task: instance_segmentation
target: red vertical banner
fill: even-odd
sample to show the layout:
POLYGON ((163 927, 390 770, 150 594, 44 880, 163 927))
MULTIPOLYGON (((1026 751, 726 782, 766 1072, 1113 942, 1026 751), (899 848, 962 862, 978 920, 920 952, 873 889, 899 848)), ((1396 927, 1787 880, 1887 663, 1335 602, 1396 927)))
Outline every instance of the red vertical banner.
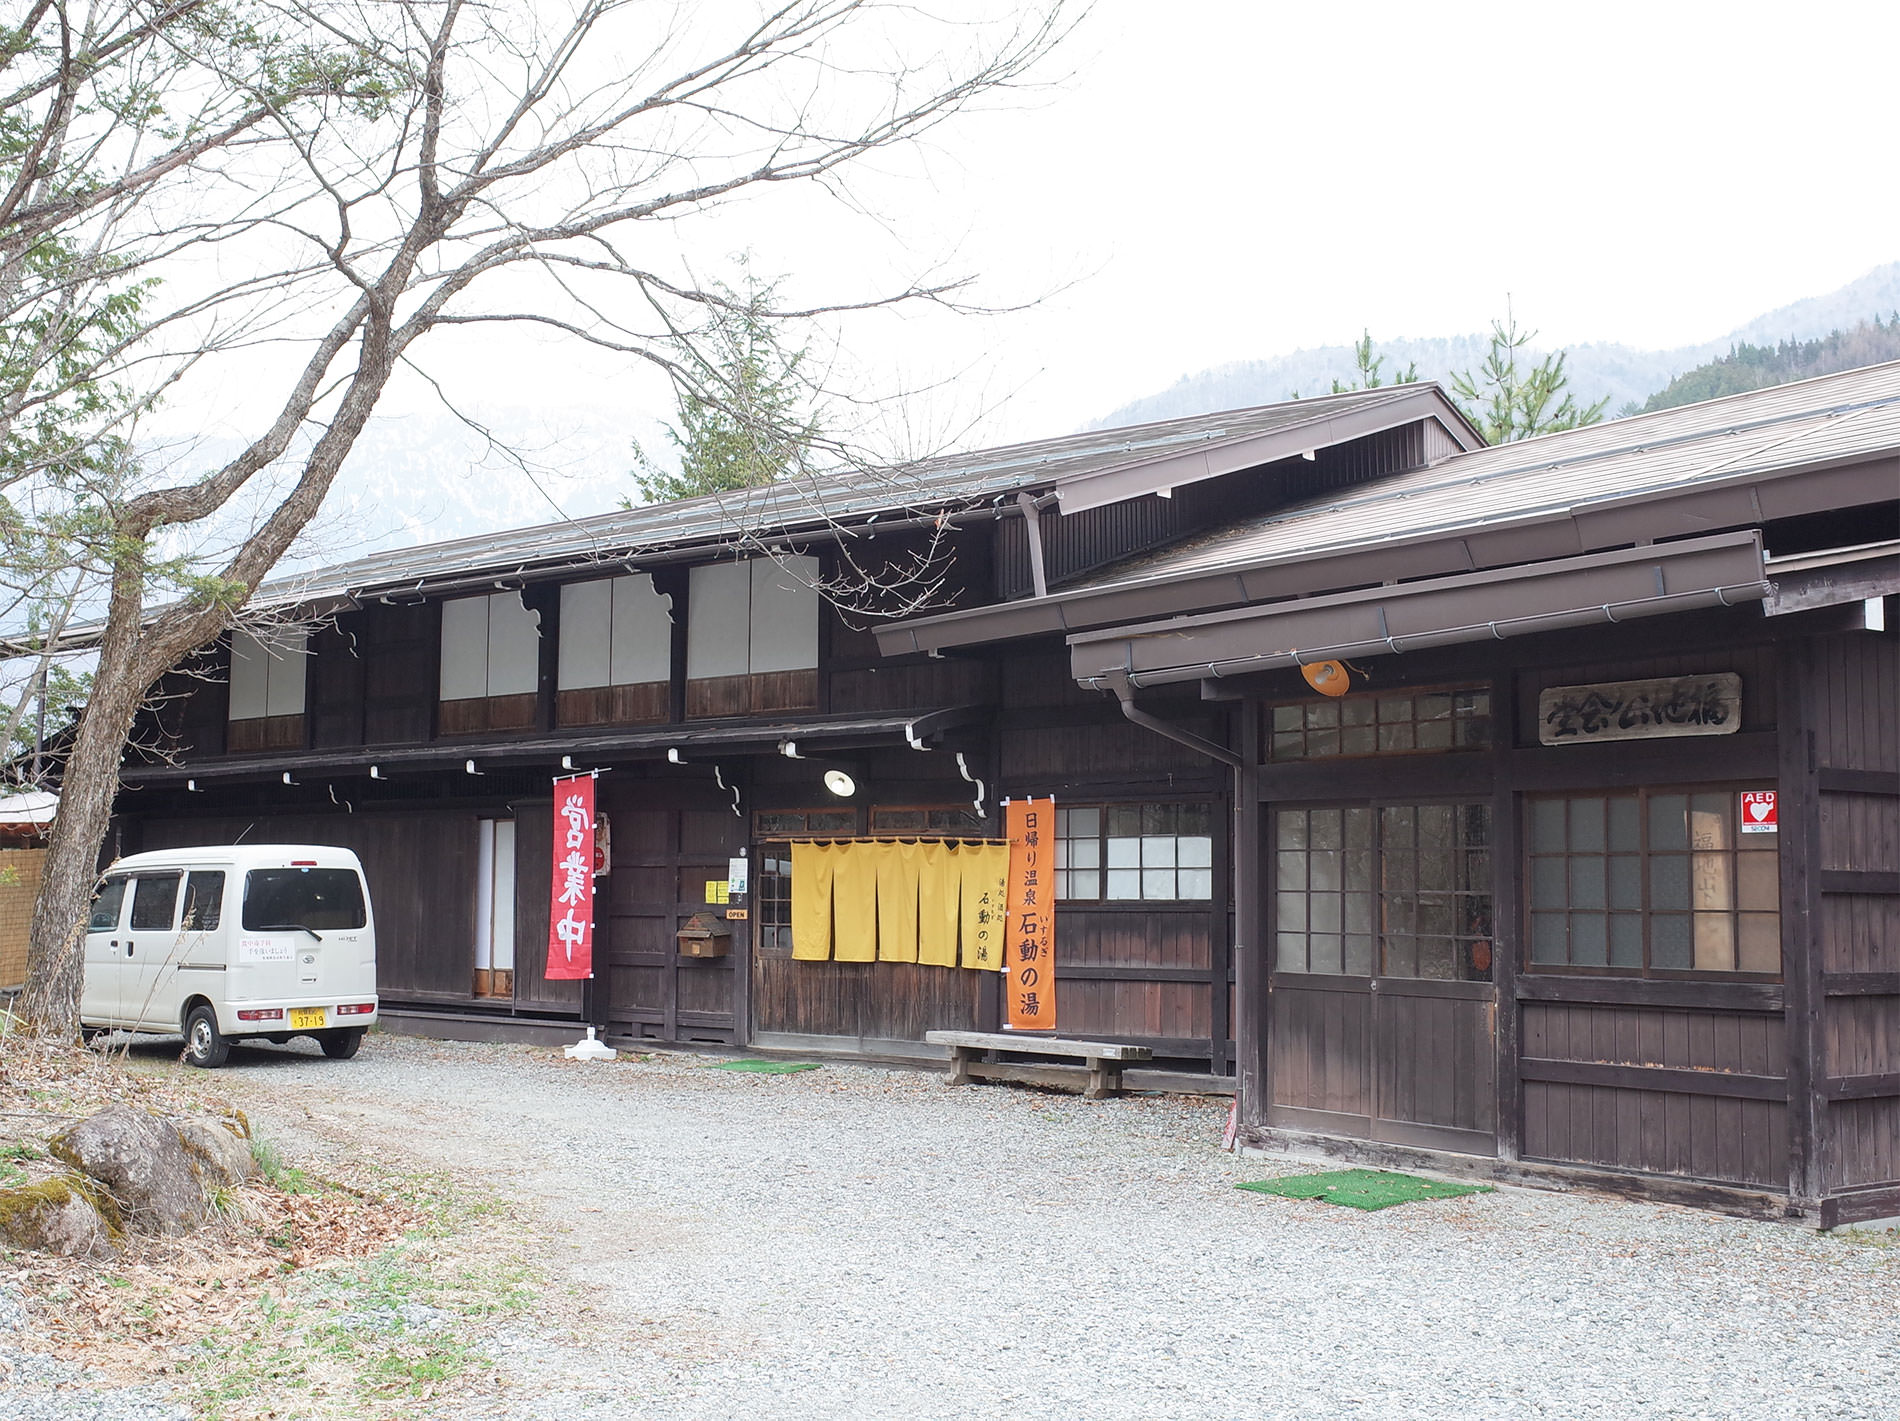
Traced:
POLYGON ((1006 807, 1006 831, 1009 841, 1005 986, 1007 1027, 1019 1030, 1054 1030, 1056 1022, 1054 951, 1053 947, 1055 811, 1053 798, 1042 801, 1013 801, 1006 807))
POLYGON ((545 973, 546 980, 574 980, 591 978, 594 931, 595 809, 595 783, 592 775, 578 775, 554 780, 553 834, 550 924, 545 973))

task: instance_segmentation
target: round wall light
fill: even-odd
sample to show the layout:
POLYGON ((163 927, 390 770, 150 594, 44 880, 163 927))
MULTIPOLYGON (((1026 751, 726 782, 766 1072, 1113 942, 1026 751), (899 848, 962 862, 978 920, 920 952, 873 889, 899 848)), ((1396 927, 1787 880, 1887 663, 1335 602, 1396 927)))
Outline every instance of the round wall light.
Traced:
POLYGON ((852 776, 843 770, 834 768, 824 771, 823 782, 826 789, 836 797, 847 798, 855 794, 857 786, 852 776))

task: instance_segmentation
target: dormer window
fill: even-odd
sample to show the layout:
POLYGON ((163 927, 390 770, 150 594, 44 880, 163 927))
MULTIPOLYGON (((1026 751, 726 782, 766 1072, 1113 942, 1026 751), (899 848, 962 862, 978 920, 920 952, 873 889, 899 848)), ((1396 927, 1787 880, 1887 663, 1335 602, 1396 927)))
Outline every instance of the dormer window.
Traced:
POLYGON ((686 713, 690 717, 734 716, 816 708, 817 688, 820 568, 816 557, 790 556, 700 565, 690 571, 686 713))
POLYGON ((305 706, 308 631, 300 628, 275 628, 255 632, 238 627, 231 635, 227 749, 233 753, 302 748, 305 742, 305 706))
POLYGON ((531 729, 534 725, 539 665, 539 614, 527 609, 517 591, 450 600, 442 604, 439 683, 439 731, 446 735, 531 729))
POLYGON ((641 574, 564 585, 561 592, 560 637, 556 711, 557 723, 564 726, 652 723, 669 719, 673 640, 672 599, 656 590, 651 575, 641 574))

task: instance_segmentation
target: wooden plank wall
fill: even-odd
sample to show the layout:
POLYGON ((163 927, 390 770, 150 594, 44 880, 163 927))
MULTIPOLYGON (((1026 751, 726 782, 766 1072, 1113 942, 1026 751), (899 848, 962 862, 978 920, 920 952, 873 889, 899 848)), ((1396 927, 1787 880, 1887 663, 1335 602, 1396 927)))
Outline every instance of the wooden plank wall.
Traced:
MULTIPOLYGON (((1064 904, 1057 912, 1058 1025, 1064 1034, 1149 1045, 1157 1057, 1221 1074, 1232 1070, 1232 771, 1185 746, 1126 721, 1113 698, 1081 688, 1068 676, 1066 656, 1038 650, 1000 657, 996 671, 1000 704, 992 759, 1002 794, 1053 796, 1061 804, 1207 801, 1212 807, 1214 883, 1211 901, 1201 904, 1064 904)), ((1144 709, 1186 730, 1223 744, 1230 733, 1228 710, 1195 696, 1143 695, 1144 709)))
MULTIPOLYGON (((1821 1180, 1832 1193, 1900 1186, 1900 641, 1890 634, 1859 632, 1825 638, 1813 644, 1810 686, 1819 810, 1818 931, 1821 955, 1818 1087, 1826 1121, 1821 1180)), ((1880 1203, 1873 1212, 1896 1210, 1880 1203)))
MULTIPOLYGON (((149 819, 141 822, 139 847, 143 850, 266 841, 327 844, 352 849, 362 861, 371 894, 377 931, 379 992, 386 1001, 467 1001, 471 993, 474 956, 475 811, 434 810, 397 813, 247 815, 149 819)), ((517 984, 526 975, 517 967, 517 984)))
MULTIPOLYGON (((1521 1154, 1527 1159, 1601 1166, 1785 1191, 1790 1186, 1790 1049, 1781 989, 1708 982, 1657 982, 1519 971, 1516 982, 1521 1154)), ((1572 792, 1597 784, 1667 783, 1672 758, 1688 782, 1752 777, 1723 763, 1730 751, 1776 730, 1781 717, 1782 660, 1774 643, 1741 644, 1718 634, 1697 645, 1676 629, 1674 643, 1641 658, 1557 658, 1516 672, 1513 722, 1519 755, 1538 749, 1538 696, 1548 686, 1733 671, 1742 679, 1742 722, 1737 737, 1668 743, 1669 756, 1630 775, 1631 764, 1650 747, 1558 747, 1541 753, 1526 771, 1572 792)))

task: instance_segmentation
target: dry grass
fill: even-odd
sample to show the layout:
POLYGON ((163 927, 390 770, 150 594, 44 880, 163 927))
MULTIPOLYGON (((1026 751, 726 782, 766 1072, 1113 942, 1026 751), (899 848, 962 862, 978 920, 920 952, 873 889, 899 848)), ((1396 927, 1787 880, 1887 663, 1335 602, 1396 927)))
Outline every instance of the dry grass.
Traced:
MULTIPOLYGON (((520 1310, 530 1300, 529 1273, 499 1205, 469 1198, 446 1179, 380 1172, 358 1165, 350 1178, 315 1179, 283 1164, 266 1142, 253 1142, 264 1173, 253 1183, 218 1196, 216 1222, 183 1238, 129 1235, 117 1256, 92 1261, 9 1251, 5 1263, 36 1317, 30 1345, 97 1369, 110 1379, 174 1384, 203 1416, 243 1421, 296 1417, 373 1417, 405 1413, 435 1397, 484 1390, 494 1370, 474 1344, 490 1318, 520 1310)), ((58 1169, 45 1147, 60 1130, 110 1104, 122 1103, 166 1114, 231 1115, 213 1077, 164 1079, 129 1070, 113 1056, 0 1033, 0 1185, 45 1177, 58 1169)))

